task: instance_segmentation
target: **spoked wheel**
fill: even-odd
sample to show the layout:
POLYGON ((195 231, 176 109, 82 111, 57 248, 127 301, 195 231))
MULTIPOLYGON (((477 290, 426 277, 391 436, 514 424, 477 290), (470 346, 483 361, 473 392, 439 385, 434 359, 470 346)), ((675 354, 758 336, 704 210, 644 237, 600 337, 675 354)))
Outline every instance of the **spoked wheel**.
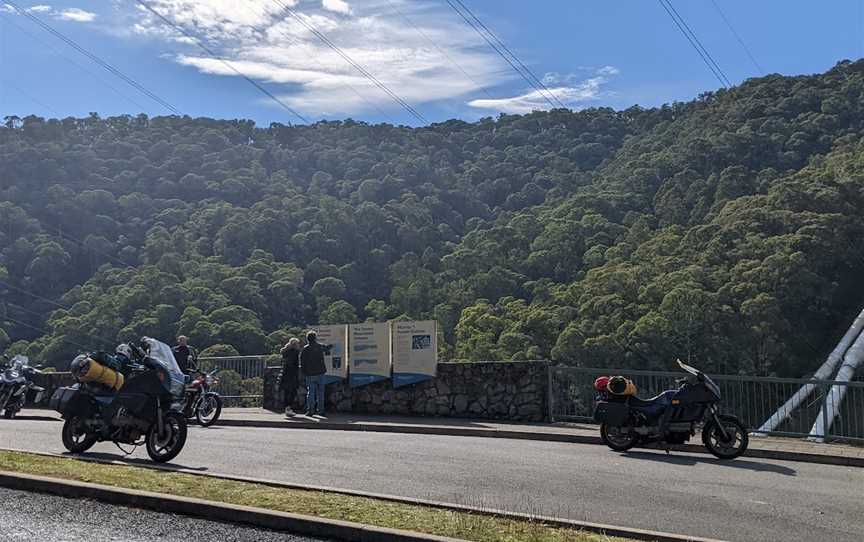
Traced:
POLYGON ((221 413, 222 407, 222 401, 220 396, 213 392, 207 392, 201 399, 196 410, 196 417, 199 424, 203 427, 207 427, 215 423, 218 419, 221 413))
POLYGON ((702 431, 703 442, 707 449, 719 459, 733 459, 743 454, 748 447, 749 439, 747 431, 743 424, 736 417, 728 415, 720 415, 716 418, 720 420, 719 426, 714 419, 709 420, 705 425, 702 431), (721 430, 721 425, 725 432, 721 430))
POLYGON ((98 441, 98 436, 87 432, 82 419, 78 417, 73 417, 65 420, 62 430, 62 441, 65 448, 72 453, 82 453, 88 450, 98 441))
POLYGON ((146 449, 151 459, 157 462, 165 462, 169 461, 178 455, 185 444, 187 437, 187 424, 186 420, 181 413, 175 412, 170 412, 164 416, 163 433, 159 434, 158 424, 154 423, 151 427, 146 437, 146 449))
POLYGON ((638 436, 630 426, 609 426, 603 422, 600 429, 602 441, 612 450, 621 452, 626 451, 634 447, 638 441, 638 436))

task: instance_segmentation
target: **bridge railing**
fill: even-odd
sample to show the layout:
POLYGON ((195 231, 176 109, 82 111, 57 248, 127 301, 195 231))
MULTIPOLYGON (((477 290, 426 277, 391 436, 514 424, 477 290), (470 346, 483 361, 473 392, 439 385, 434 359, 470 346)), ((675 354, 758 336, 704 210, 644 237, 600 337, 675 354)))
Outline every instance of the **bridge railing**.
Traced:
MULTIPOLYGON (((812 436, 828 440, 864 441, 864 382, 841 382, 837 381, 727 375, 708 375, 720 386, 722 398, 721 410, 737 415, 753 432, 761 427, 786 401, 806 384, 813 384, 813 390, 800 406, 786 414, 785 420, 768 434, 799 437, 812 436), (845 391, 839 414, 824 435, 810 435, 811 429, 818 416, 827 416, 823 407, 833 385, 845 391)), ((556 366, 551 369, 550 388, 550 409, 552 420, 592 421, 594 395, 593 380, 602 375, 623 375, 634 381, 638 388, 640 397, 649 398, 665 390, 677 387, 675 379, 683 377, 685 373, 617 369, 556 366)))
POLYGON ((264 376, 265 370, 268 366, 279 364, 279 356, 269 355, 260 355, 258 356, 199 357, 198 361, 199 369, 208 372, 216 368, 221 369, 217 375, 219 382, 215 389, 222 397, 226 406, 253 407, 260 407, 263 403, 264 376))

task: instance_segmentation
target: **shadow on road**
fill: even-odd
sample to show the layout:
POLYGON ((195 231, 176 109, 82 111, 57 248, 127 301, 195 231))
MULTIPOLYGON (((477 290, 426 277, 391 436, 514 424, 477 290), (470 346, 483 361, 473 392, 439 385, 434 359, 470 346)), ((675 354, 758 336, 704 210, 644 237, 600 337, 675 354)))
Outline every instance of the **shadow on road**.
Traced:
POLYGON ((709 464, 716 466, 764 472, 771 472, 787 476, 797 476, 797 470, 781 465, 751 461, 745 459, 719 460, 712 457, 702 457, 690 455, 674 455, 662 453, 657 453, 637 451, 632 451, 621 454, 624 458, 647 460, 675 464, 685 466, 693 466, 699 464, 709 464))
POLYGON ((13 422, 18 421, 41 421, 58 422, 63 421, 59 418, 47 416, 31 415, 18 415, 11 419, 3 419, 3 423, 13 422))
POLYGON ((170 469, 181 469, 191 471, 202 472, 210 470, 206 467, 192 467, 171 462, 163 463, 156 463, 148 459, 128 457, 124 457, 117 454, 113 454, 98 452, 91 452, 80 454, 74 454, 69 452, 65 452, 61 455, 72 458, 97 460, 134 465, 140 465, 148 467, 164 467, 170 469))

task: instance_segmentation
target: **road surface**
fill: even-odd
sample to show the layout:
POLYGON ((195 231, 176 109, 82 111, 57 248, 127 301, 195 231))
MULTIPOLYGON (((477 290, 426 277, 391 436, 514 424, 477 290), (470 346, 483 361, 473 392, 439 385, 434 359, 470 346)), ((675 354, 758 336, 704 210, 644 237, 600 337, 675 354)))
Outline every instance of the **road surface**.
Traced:
MULTIPOLYGON (((859 542, 864 531, 864 469, 848 467, 742 458, 722 463, 708 456, 648 451, 617 454, 602 446, 501 439, 316 430, 215 427, 207 428, 190 427, 188 443, 174 464, 204 472, 223 473, 466 504, 729 540, 821 540, 859 542)), ((0 420, 0 447, 49 452, 64 452, 60 439, 61 422, 22 420, 0 420)), ((89 454, 118 460, 122 454, 111 443, 99 443, 89 454)), ((135 460, 147 459, 141 448, 134 454, 135 460)))
POLYGON ((4 489, 0 487, 0 540, 14 542, 54 541, 73 542, 149 542, 155 540, 167 542, 201 542, 232 541, 278 542, 316 542, 316 540, 277 532, 136 509, 120 507, 84 500, 76 500, 60 497, 4 489))

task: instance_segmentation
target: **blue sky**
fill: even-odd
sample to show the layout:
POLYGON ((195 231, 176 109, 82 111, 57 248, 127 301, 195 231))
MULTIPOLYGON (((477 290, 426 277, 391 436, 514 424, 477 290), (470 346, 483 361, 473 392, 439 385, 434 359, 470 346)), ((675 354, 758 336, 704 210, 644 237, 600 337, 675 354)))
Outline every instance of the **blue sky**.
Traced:
MULTIPOLYGON (((210 58, 191 41, 132 0, 14 0, 16 4, 102 58, 187 115, 223 118, 250 118, 261 124, 299 122, 297 118, 258 91, 231 69, 247 74, 287 106, 309 120, 352 118, 373 122, 420 123, 277 4, 288 5, 302 21, 323 33, 344 52, 432 123, 458 117, 467 120, 550 107, 443 0, 145 0, 153 9, 195 36, 232 66, 210 58)), ((566 0, 462 0, 569 108, 651 106, 690 98, 720 85, 657 1, 566 0)), ((83 116, 94 110, 103 116, 126 113, 167 114, 166 109, 77 52, 0 0, 0 115, 83 116)), ((843 59, 856 59, 864 55, 864 0, 794 1, 715 0, 766 73, 806 74, 824 71, 843 59)), ((670 0, 734 84, 761 74, 721 17, 712 0, 670 0)))

